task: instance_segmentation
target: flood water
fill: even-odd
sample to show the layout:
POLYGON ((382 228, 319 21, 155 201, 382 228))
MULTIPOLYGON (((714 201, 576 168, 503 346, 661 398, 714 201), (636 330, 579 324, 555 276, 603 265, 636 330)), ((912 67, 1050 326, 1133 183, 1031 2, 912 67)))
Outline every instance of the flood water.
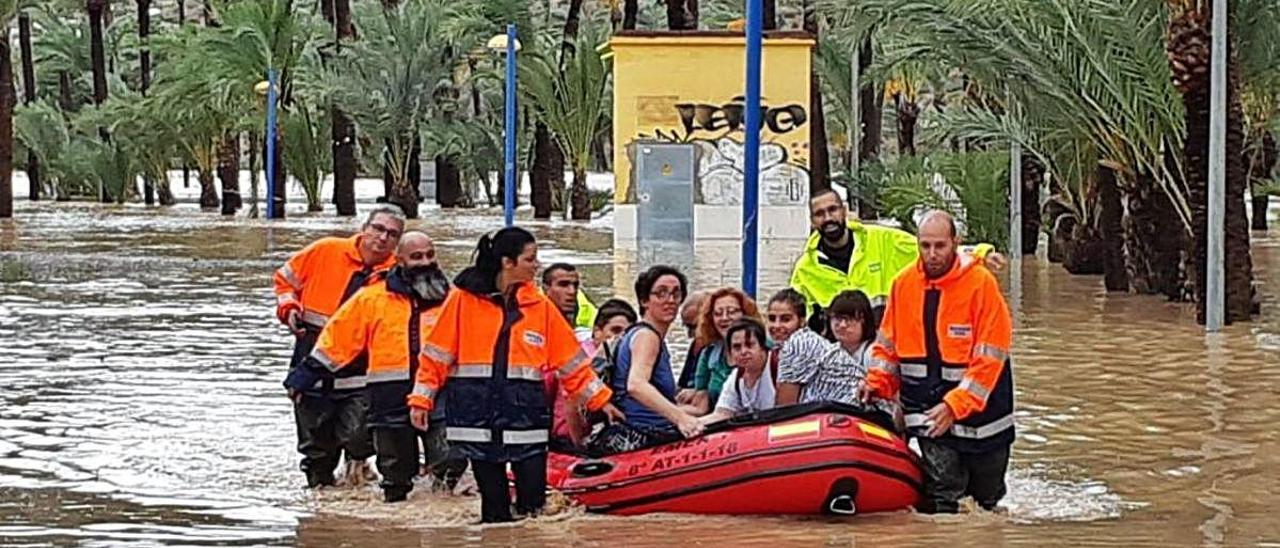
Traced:
MULTIPOLYGON (((271 222, 223 218, 184 204, 163 212, 139 207, 18 202, 17 220, 0 222, 0 545, 260 544, 458 546, 482 543, 507 546, 732 545, 807 546, 978 544, 1280 546, 1280 438, 1280 230, 1254 235, 1254 263, 1264 301, 1263 319, 1206 339, 1188 307, 1145 296, 1107 295, 1098 277, 1073 277, 1041 260, 1027 259, 1004 280, 1016 317, 1015 347, 1019 438, 1015 444, 1006 513, 931 518, 907 512, 845 519, 656 516, 612 519, 569 510, 516 526, 478 527, 478 499, 415 493, 409 505, 384 506, 375 488, 348 488, 310 494, 296 468, 291 410, 281 387, 291 340, 274 318, 270 274, 289 254, 320 236, 350 232, 356 222, 325 215, 271 222)), ((608 219, 585 225, 534 223, 544 264, 561 259, 585 265, 585 283, 596 298, 615 290, 627 299, 637 263, 654 257, 613 251, 608 219)), ((502 222, 497 211, 443 212, 429 209, 415 225, 433 234, 451 273, 465 263, 478 235, 502 222)), ((697 288, 736 280, 736 242, 700 242, 695 252, 671 259, 692 267, 697 288)), ((762 254, 762 293, 782 287, 801 242, 768 242, 762 254)))

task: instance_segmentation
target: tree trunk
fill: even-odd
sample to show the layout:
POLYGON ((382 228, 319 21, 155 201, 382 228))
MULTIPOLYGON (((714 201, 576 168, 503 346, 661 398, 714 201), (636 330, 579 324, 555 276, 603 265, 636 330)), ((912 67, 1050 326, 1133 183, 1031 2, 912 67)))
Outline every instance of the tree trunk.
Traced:
POLYGON ((563 157, 545 125, 540 122, 535 125, 534 142, 534 157, 530 175, 531 189, 531 203, 534 209, 534 219, 550 219, 552 210, 552 185, 554 181, 563 186, 563 157), (560 177, 555 177, 558 172, 560 177))
MULTIPOLYGON (((1239 61, 1228 46, 1228 69, 1226 135, 1225 241, 1224 245, 1225 269, 1225 315, 1228 321, 1249 321, 1256 310, 1254 299, 1250 231, 1245 198, 1249 185, 1249 175, 1244 152, 1244 117, 1241 99, 1241 81, 1239 61)), ((1229 31, 1228 36, 1229 45, 1231 40, 1229 31)))
POLYGON ((259 217, 259 199, 260 195, 259 182, 259 158, 261 150, 257 132, 249 132, 248 139, 248 163, 250 179, 250 204, 248 216, 255 219, 259 217))
POLYGON ((171 206, 175 204, 176 200, 172 193, 167 176, 155 182, 156 196, 159 205, 164 206, 171 206))
POLYGON ((70 73, 66 71, 59 71, 59 98, 58 100, 60 109, 65 113, 72 113, 76 111, 76 103, 74 97, 72 81, 70 73))
POLYGON ((570 0, 566 15, 565 23, 563 27, 561 49, 559 60, 559 65, 562 69, 567 59, 575 53, 575 43, 580 25, 580 18, 583 0, 570 0))
POLYGON ((383 199, 385 201, 392 202, 392 197, 395 196, 394 191, 394 187, 395 177, 392 172, 390 158, 392 147, 390 140, 387 140, 383 158, 383 167, 382 172, 384 188, 383 199))
POLYGON ((919 115, 919 107, 915 102, 907 100, 903 94, 899 93, 894 95, 898 127, 898 151, 900 156, 916 156, 915 136, 917 123, 919 115))
POLYGON ((200 205, 201 209, 213 209, 219 207, 219 199, 215 183, 215 175, 214 171, 203 169, 199 169, 197 177, 201 188, 200 205))
POLYGON ((1044 167, 1034 155, 1024 153, 1021 159, 1022 172, 1021 177, 1022 209, 1022 247, 1021 254, 1026 255, 1034 255, 1038 246, 1041 228, 1040 201, 1040 189, 1044 174, 1044 167))
POLYGON ((13 131, 13 117, 16 104, 16 94, 13 82, 12 60, 9 28, 7 24, 0 33, 0 94, 0 218, 13 218, 13 187, 12 183, 14 138, 13 131))
MULTIPOLYGON (((95 105, 101 105, 107 99, 106 63, 103 33, 105 12, 107 8, 108 0, 87 0, 86 7, 89 16, 90 26, 90 49, 93 87, 93 97, 95 105)), ((107 189, 109 185, 104 182, 100 184, 99 199, 104 203, 112 202, 107 189)), ((104 143, 109 142, 109 135, 105 128, 99 128, 100 137, 104 143)))
POLYGON ((1117 292, 1126 292, 1129 288, 1123 245, 1123 230, 1122 223, 1123 211, 1116 173, 1111 169, 1099 166, 1097 170, 1097 180, 1100 205, 1099 226, 1103 255, 1102 259, 1103 265, 1105 286, 1108 291, 1117 292))
MULTIPOLYGON (((331 109, 332 127, 332 149, 334 190, 333 201, 339 216, 355 216, 356 210, 354 184, 357 174, 357 164, 355 154, 355 143, 356 135, 354 123, 336 105, 331 109)), ((355 34, 351 16, 350 0, 326 0, 326 4, 332 5, 333 19, 339 49, 343 40, 354 39, 355 34)))
POLYGON ((217 173, 222 189, 221 211, 223 215, 234 215, 242 205, 242 201, 239 190, 238 176, 239 166, 239 134, 232 133, 225 136, 220 143, 217 173))
POLYGON ((186 18, 185 7, 185 0, 176 0, 177 18, 178 25, 181 26, 185 23, 186 18))
POLYGON ((623 21, 622 26, 623 30, 635 30, 637 25, 638 7, 638 0, 624 0, 623 15, 623 21))
MULTIPOLYGON (((860 101, 859 117, 862 128, 859 153, 860 165, 865 166, 870 162, 878 161, 880 152, 880 143, 882 135, 882 119, 881 98, 883 94, 879 84, 871 80, 868 71, 873 61, 873 42, 869 33, 859 49, 860 101)), ((879 217, 875 205, 859 200, 859 216, 864 219, 874 219, 879 217)))
POLYGON ((1101 275, 1107 273, 1104 258, 1106 254, 1104 242, 1093 229, 1077 224, 1072 230, 1069 238, 1064 243, 1063 266, 1069 273, 1077 275, 1101 275))
MULTIPOLYGON (((810 150, 809 166, 810 170, 810 194, 830 188, 830 158, 825 123, 825 111, 819 74, 818 70, 810 70, 809 116, 810 120, 809 130, 810 150)), ((803 0, 803 18, 804 30, 812 34, 815 41, 819 39, 820 25, 814 0, 803 0)), ((816 52, 811 52, 811 63, 815 60, 816 52)))
MULTIPOLYGON (((1192 263, 1197 319, 1202 324, 1205 320, 1207 246, 1210 96, 1211 15, 1207 9, 1190 9, 1171 15, 1166 46, 1174 81, 1183 97, 1187 135, 1184 144, 1184 167, 1192 218, 1193 244, 1192 263)), ((1249 319, 1252 308, 1252 277, 1248 230, 1243 197, 1248 177, 1243 155, 1243 118, 1240 106, 1238 64, 1229 52, 1227 102, 1226 183, 1224 263, 1225 322, 1249 319)))
MULTIPOLYGON (((22 69, 24 89, 24 104, 30 104, 37 98, 31 37, 31 22, 30 15, 24 11, 19 16, 19 28, 22 69)), ((29 199, 34 202, 39 200, 43 184, 41 178, 39 161, 37 155, 29 150, 26 165, 26 171, 29 182, 29 199)))
POLYGON ((461 175, 457 165, 442 156, 437 156, 435 160, 436 182, 436 201, 440 207, 448 209, 460 206, 462 192, 461 175))
MULTIPOLYGON (((283 159, 283 138, 278 123, 275 134, 275 143, 272 187, 273 191, 273 202, 267 205, 271 208, 271 219, 285 219, 287 199, 287 172, 283 159)), ((265 157, 265 142, 264 144, 264 159, 265 157)))
POLYGON ((688 0, 665 0, 667 21, 669 30, 691 30, 696 29, 696 23, 692 22, 693 17, 688 8, 688 0))
POLYGON ((416 204, 422 202, 422 197, 420 193, 421 179, 421 138, 415 130, 415 132, 406 170, 407 177, 410 185, 411 192, 410 196, 416 204))
POLYGON ((1249 162, 1250 179, 1254 190, 1251 194, 1252 214, 1252 230, 1266 231, 1268 227, 1266 215, 1269 204, 1269 196, 1258 191, 1258 183, 1268 178, 1275 166, 1280 155, 1274 135, 1270 131, 1262 130, 1259 137, 1254 139, 1254 146, 1249 148, 1254 152, 1250 155, 1249 162))
MULTIPOLYGON (((138 20, 138 31, 140 43, 140 50, 139 54, 140 60, 139 78, 140 82, 140 93, 145 97, 149 89, 151 78, 151 57, 149 48, 150 20, 150 0, 137 0, 138 20)), ((143 188, 144 204, 148 206, 155 205, 155 181, 153 177, 144 175, 143 180, 143 188)))
POLYGON ((572 187, 572 216, 573 220, 585 221, 590 220, 592 211, 591 210, 590 198, 586 180, 586 169, 574 167, 572 187))
POLYGON ((762 30, 767 31, 775 30, 778 28, 778 24, 776 12, 776 0, 763 0, 762 5, 762 30))
POLYGON ((1127 190, 1126 201, 1127 209, 1125 219, 1125 249, 1131 288, 1137 293, 1165 295, 1170 300, 1185 301, 1184 288, 1185 277, 1182 271, 1183 256, 1187 241, 1185 227, 1174 212, 1174 206, 1166 192, 1157 186, 1156 180, 1151 174, 1141 170, 1135 170, 1137 174, 1133 185, 1127 190))

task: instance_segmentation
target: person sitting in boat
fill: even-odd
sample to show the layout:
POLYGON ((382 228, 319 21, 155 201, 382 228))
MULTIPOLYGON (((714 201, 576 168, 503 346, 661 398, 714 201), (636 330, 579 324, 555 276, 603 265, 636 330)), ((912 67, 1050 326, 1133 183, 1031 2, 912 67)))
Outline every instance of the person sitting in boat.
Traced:
POLYGON ((701 350, 696 341, 699 313, 710 292, 703 290, 697 290, 687 296, 680 310, 680 317, 685 330, 685 334, 690 343, 684 358, 678 381, 679 397, 682 392, 687 398, 691 396, 694 385, 694 377, 697 367, 697 361, 701 350))
POLYGON ((679 306, 685 295, 688 281, 680 271, 672 267, 659 265, 650 268, 641 274, 635 283, 635 292, 640 305, 641 321, 627 331, 618 343, 613 374, 609 384, 614 393, 614 402, 626 417, 621 423, 611 424, 596 434, 588 445, 597 453, 613 454, 646 447, 669 437, 673 428, 688 439, 700 435, 704 428, 695 415, 696 408, 675 403, 676 383, 665 338, 670 327, 676 319, 679 306))
POLYGON ((805 298, 796 290, 789 288, 779 292, 771 300, 768 310, 771 334, 775 331, 784 331, 790 327, 791 313, 799 316, 800 327, 792 331, 781 341, 775 336, 774 354, 777 358, 778 374, 776 405, 781 406, 799 403, 802 389, 818 366, 818 361, 836 348, 836 344, 830 341, 823 333, 819 333, 815 328, 825 332, 829 331, 826 312, 819 314, 822 324, 814 327, 812 320, 805 320, 804 313, 807 309, 805 298), (780 324, 776 329, 774 323, 780 324))
MULTIPOLYGON (((544 372, 544 384, 548 401, 553 401, 553 423, 550 446, 554 451, 569 452, 583 447, 592 427, 582 406, 571 402, 561 389, 554 372, 544 372)), ((637 315, 631 305, 619 299, 609 299, 599 307, 592 331, 592 338, 582 343, 584 350, 593 357, 593 368, 599 376, 605 372, 610 358, 610 353, 606 348, 637 321, 637 315)))
POLYGON ((776 293, 768 303, 765 314, 770 342, 770 362, 776 367, 780 359, 781 349, 792 336, 805 330, 807 324, 805 314, 807 309, 803 296, 793 289, 787 288, 776 293))
MULTIPOLYGON (((876 335, 874 309, 868 297, 859 290, 846 290, 836 295, 827 311, 828 325, 837 343, 833 345, 814 334, 812 342, 801 341, 799 333, 793 335, 780 354, 779 367, 779 405, 825 401, 832 401, 861 406, 857 393, 866 377, 871 345, 876 335)), ((896 418, 901 416, 892 400, 880 400, 875 404, 876 408, 896 418)))
POLYGON ((725 346, 725 336, 729 327, 735 322, 745 317, 760 321, 759 311, 754 301, 739 289, 726 286, 711 293, 700 310, 696 344, 702 348, 697 364, 693 391, 684 393, 678 402, 687 403, 700 410, 700 415, 709 413, 713 404, 718 401, 724 383, 731 371, 725 346))
POLYGON ((743 414, 763 411, 774 408, 776 393, 775 389, 776 367, 769 358, 770 354, 765 329, 759 322, 748 318, 734 323, 726 332, 729 360, 734 369, 727 379, 713 412, 700 419, 705 425, 743 414))

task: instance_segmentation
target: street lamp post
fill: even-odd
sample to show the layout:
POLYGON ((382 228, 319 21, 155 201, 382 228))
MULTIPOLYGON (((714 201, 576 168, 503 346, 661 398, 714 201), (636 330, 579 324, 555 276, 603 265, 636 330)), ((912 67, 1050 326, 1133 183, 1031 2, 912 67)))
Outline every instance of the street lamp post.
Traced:
POLYGON ((268 68, 266 75, 266 80, 255 85, 255 91, 266 96, 265 154, 266 208, 266 219, 274 219, 275 187, 275 170, 277 115, 277 110, 276 106, 278 89, 277 82, 277 70, 268 68))
POLYGON ((744 185, 742 229, 742 284, 744 292, 753 297, 756 295, 757 283, 759 156, 761 117, 760 105, 761 99, 761 66, 763 30, 762 0, 747 0, 746 13, 747 17, 745 35, 746 62, 744 110, 745 114, 744 141, 744 185))
POLYGON ((513 226, 516 197, 516 86, 517 82, 516 55, 520 48, 515 24, 508 24, 506 34, 495 36, 488 41, 488 49, 505 53, 505 66, 504 149, 504 216, 505 226, 513 226))

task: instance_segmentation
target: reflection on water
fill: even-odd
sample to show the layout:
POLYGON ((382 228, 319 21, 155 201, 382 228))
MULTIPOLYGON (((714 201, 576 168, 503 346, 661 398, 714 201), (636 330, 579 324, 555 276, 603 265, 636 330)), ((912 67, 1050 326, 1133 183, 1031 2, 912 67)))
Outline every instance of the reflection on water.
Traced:
MULTIPOLYGON (((1280 405, 1274 387, 1280 383, 1280 237, 1255 237, 1255 258, 1266 319, 1205 338, 1186 307, 1143 296, 1105 294, 1099 279, 1070 277, 1057 266, 1028 258, 1018 271, 1016 357, 1020 436, 1013 457, 1007 513, 934 518, 907 513, 842 520, 786 518, 655 516, 628 519, 588 516, 573 508, 517 526, 475 527, 476 499, 416 492, 409 505, 383 506, 372 486, 308 494, 297 471, 290 409, 280 386, 290 342, 273 317, 269 273, 290 254, 318 236, 349 231, 357 222, 329 217, 299 217, 276 223, 223 218, 185 206, 171 212, 80 204, 20 204, 19 220, 0 224, 0 533, 0 544, 362 544, 373 533, 385 545, 630 545, 679 541, 779 546, 946 543, 1120 545, 1195 543, 1237 545, 1280 542, 1280 527, 1270 513, 1280 500, 1280 445, 1274 425, 1280 422, 1280 405)), ((564 259, 584 265, 585 284, 596 298, 613 293, 632 299, 631 283, 638 269, 659 260, 689 267, 695 288, 738 281, 738 242, 705 242, 680 250, 646 248, 612 254, 608 219, 585 226, 535 223, 543 264, 564 259)), ((468 260, 477 235, 501 222, 496 212, 427 212, 419 225, 435 237, 446 266, 454 272, 468 260)), ((760 253, 762 294, 783 286, 801 241, 769 242, 760 253)), ((674 348, 688 344, 673 332, 674 348)))

